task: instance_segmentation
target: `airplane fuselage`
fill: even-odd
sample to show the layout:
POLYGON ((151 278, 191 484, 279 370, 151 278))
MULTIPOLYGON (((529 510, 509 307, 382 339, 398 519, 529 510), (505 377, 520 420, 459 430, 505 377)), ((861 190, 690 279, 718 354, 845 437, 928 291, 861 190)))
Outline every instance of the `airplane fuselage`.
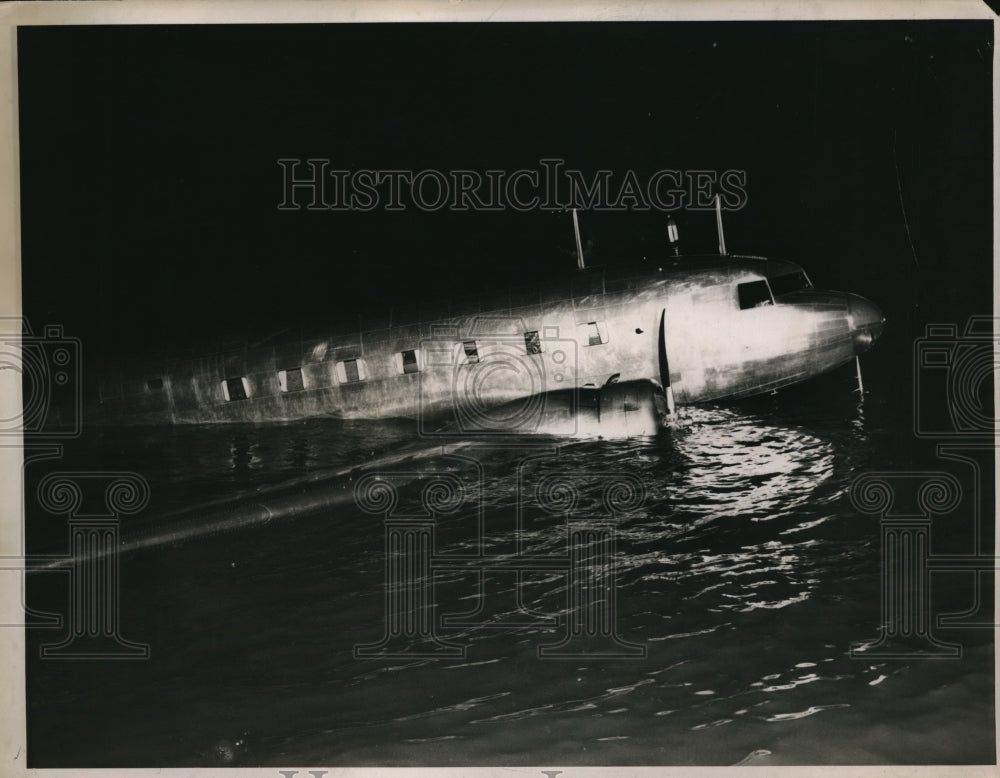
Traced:
POLYGON ((530 415, 530 399, 568 390, 585 393, 609 382, 647 381, 664 388, 669 385, 678 404, 748 396, 778 389, 834 369, 866 350, 880 334, 885 320, 874 304, 854 294, 814 290, 800 267, 788 262, 736 256, 676 257, 629 268, 596 268, 574 273, 559 283, 494 293, 481 298, 419 304, 361 317, 358 325, 317 337, 139 367, 133 375, 108 377, 101 385, 99 408, 104 419, 148 423, 262 422, 312 417, 453 419, 458 424, 504 424, 492 410, 521 402, 530 415))

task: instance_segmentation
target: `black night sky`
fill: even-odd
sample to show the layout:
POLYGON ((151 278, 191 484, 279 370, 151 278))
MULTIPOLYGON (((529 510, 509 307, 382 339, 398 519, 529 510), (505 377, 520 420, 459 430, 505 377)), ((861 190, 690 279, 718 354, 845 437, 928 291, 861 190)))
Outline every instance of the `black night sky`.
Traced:
MULTIPOLYGON (((282 158, 327 158, 339 169, 538 169, 540 159, 553 157, 589 174, 601 169, 647 176, 660 169, 746 170, 747 206, 725 218, 729 250, 799 261, 819 286, 858 292, 880 303, 891 322, 957 321, 992 309, 992 26, 987 22, 913 22, 224 26, 21 27, 18 50, 24 312, 35 328, 56 322, 84 340, 85 355, 151 350, 247 331, 263 335, 297 321, 318 322, 386 300, 451 294, 573 270, 570 215, 539 210, 488 212, 281 212, 282 158)), ((584 239, 594 241, 593 262, 629 262, 664 252, 666 215, 655 212, 581 213, 584 239)), ((713 215, 680 211, 676 215, 688 248, 715 246, 713 215)))

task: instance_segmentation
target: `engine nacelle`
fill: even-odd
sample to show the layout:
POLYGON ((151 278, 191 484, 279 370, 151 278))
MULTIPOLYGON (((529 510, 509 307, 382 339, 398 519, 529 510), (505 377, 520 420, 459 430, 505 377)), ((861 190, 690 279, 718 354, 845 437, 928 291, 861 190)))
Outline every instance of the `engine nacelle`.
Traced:
POLYGON ((602 387, 586 387, 548 392, 530 399, 537 412, 529 414, 518 413, 524 406, 526 401, 515 401, 498 407, 492 417, 518 419, 504 432, 529 434, 534 433, 576 437, 622 438, 655 435, 664 424, 667 414, 667 405, 663 390, 651 380, 634 380, 625 382, 610 382, 602 387))

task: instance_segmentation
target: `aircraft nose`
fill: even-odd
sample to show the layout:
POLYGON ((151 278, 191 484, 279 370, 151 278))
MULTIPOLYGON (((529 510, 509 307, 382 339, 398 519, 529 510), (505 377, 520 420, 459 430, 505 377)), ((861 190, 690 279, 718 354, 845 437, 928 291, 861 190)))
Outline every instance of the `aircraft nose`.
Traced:
POLYGON ((884 330, 885 318, 882 312, 875 304, 864 298, 854 296, 850 299, 849 310, 856 354, 864 353, 880 336, 884 330))

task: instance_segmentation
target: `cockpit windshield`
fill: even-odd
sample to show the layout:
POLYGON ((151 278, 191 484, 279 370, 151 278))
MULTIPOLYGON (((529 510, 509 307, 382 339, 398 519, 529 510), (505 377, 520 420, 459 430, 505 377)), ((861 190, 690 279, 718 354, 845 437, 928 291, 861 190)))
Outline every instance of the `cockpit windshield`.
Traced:
POLYGON ((790 273, 770 278, 769 283, 772 291, 775 297, 809 288, 811 284, 803 271, 797 271, 790 273))

